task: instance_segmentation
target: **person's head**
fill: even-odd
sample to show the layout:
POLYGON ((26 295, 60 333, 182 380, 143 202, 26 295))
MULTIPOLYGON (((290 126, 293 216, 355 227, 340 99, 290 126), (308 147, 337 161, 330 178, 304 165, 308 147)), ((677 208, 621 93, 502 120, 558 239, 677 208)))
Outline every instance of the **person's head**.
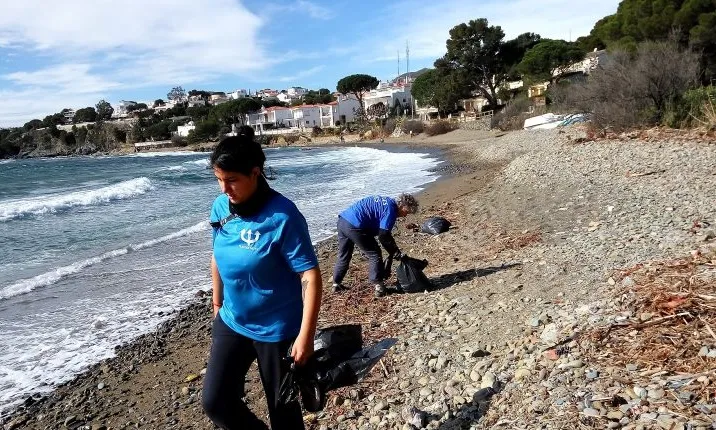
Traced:
POLYGON ((227 195, 231 203, 237 204, 245 202, 256 191, 259 181, 262 180, 264 165, 266 157, 259 143, 254 141, 254 133, 252 128, 248 126, 243 126, 238 129, 237 135, 225 138, 217 145, 210 157, 210 162, 218 181, 221 191, 227 195))
POLYGON ((417 213, 419 206, 418 202, 415 197, 409 194, 401 194, 396 201, 398 208, 398 217, 404 217, 409 214, 413 214, 417 213))

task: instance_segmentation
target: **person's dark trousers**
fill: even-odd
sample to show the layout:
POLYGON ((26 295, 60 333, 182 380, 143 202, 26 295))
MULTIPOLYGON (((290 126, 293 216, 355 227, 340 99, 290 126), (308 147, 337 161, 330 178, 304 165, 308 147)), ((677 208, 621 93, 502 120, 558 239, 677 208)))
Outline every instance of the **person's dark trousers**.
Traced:
POLYGON ((304 429, 301 407, 297 400, 286 405, 278 401, 281 380, 290 368, 284 359, 288 353, 291 340, 273 343, 254 341, 235 332, 222 321, 218 314, 213 323, 211 352, 203 387, 202 400, 204 411, 214 424, 225 430, 240 430, 267 429, 266 425, 252 413, 243 401, 245 378, 252 362, 257 359, 268 407, 271 429, 276 430, 304 429))
POLYGON ((384 278, 383 274, 384 270, 381 249, 374 235, 367 231, 353 226, 347 221, 340 216, 337 223, 338 237, 338 254, 333 275, 333 282, 341 284, 348 270, 354 249, 355 244, 369 260, 369 280, 373 283, 377 283, 382 282, 384 278))

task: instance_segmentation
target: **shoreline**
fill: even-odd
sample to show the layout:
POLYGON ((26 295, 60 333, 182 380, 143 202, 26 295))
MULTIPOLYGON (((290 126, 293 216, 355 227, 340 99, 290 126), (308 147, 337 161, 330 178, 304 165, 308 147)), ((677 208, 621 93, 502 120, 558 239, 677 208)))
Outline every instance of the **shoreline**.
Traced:
MULTIPOLYGON (((667 317, 671 311, 633 305, 644 280, 642 268, 669 266, 678 269, 690 261, 703 265, 701 274, 713 273, 713 261, 699 257, 716 255, 716 210, 711 192, 716 186, 714 146, 702 141, 628 139, 604 142, 574 142, 584 130, 578 126, 553 131, 522 131, 492 136, 460 130, 408 146, 417 149, 423 144, 444 150, 454 175, 430 184, 421 194, 420 214, 398 221, 394 236, 403 253, 429 262, 425 273, 435 287, 426 293, 392 294, 376 300, 366 279, 367 265, 357 255, 345 281, 350 290, 332 295, 326 285, 318 327, 347 323, 361 323, 366 344, 392 336, 400 340, 359 384, 330 392, 325 410, 303 416, 309 430, 338 430, 424 428, 431 430, 506 428, 566 429, 575 427, 637 429, 658 421, 660 427, 707 429, 716 418, 712 405, 713 378, 674 371, 674 363, 655 353, 674 344, 642 332, 676 329, 689 335, 688 359, 704 368, 710 362, 698 356, 702 341, 713 338, 704 327, 667 317), (437 237, 415 232, 411 224, 433 215, 447 217, 453 227, 437 237), (611 332, 619 339, 606 349, 594 336, 615 323, 632 327, 611 332), (635 359, 625 348, 635 344, 649 347, 635 359), (686 385, 669 383, 684 376, 693 381, 686 385)), ((202 373, 209 353, 210 303, 205 295, 154 334, 143 337, 140 344, 53 392, 52 399, 26 406, 5 428, 51 429, 62 428, 101 430, 136 428, 214 429, 201 410, 202 373)), ((255 365, 247 375, 246 401, 258 416, 265 419, 266 409, 255 365)), ((336 242, 328 239, 317 248, 325 281, 335 258, 336 242)), ((712 296, 716 287, 711 276, 707 291, 712 296)), ((713 327, 716 315, 703 314, 713 327)), ((667 271, 661 285, 672 281, 667 271)))
MULTIPOLYGON (((136 373, 137 367, 154 363, 164 355, 164 345, 179 332, 182 336, 188 334, 186 325, 193 327, 202 326, 210 327, 210 294, 199 289, 195 294, 195 299, 185 304, 169 319, 162 323, 150 332, 115 347, 115 356, 95 363, 82 372, 53 388, 49 393, 42 395, 35 394, 28 397, 21 404, 6 411, 0 418, 0 423, 11 429, 20 428, 27 423, 27 415, 37 415, 39 410, 50 409, 77 391, 86 391, 101 385, 109 386, 106 375, 112 373, 118 375, 120 380, 129 378, 136 373), (148 357, 144 355, 146 351, 153 351, 148 357)), ((416 193, 422 204, 422 195, 439 184, 452 178, 446 169, 452 165, 452 155, 447 147, 424 146, 419 148, 406 145, 400 142, 381 144, 380 149, 395 152, 427 152, 430 156, 438 159, 438 165, 434 169, 439 177, 420 186, 421 190, 416 193)), ((313 245, 320 260, 325 261, 327 256, 335 253, 336 243, 335 233, 328 237, 318 241, 313 245)), ((322 148, 357 146, 352 144, 344 145, 333 145, 328 144, 318 146, 322 148)), ((176 151, 178 148, 167 148, 164 152, 187 152, 200 153, 204 151, 176 151)), ((76 417, 71 422, 79 424, 80 419, 76 417)), ((325 279, 329 271, 324 268, 323 275, 325 279)), ((356 145, 362 147, 375 147, 375 145, 356 145)))

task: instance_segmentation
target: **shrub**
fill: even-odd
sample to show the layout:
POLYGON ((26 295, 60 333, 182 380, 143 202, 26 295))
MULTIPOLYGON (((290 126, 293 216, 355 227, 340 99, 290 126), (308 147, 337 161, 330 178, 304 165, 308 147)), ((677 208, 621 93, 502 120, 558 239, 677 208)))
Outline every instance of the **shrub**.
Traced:
POLYGON ((397 121, 396 119, 391 117, 386 120, 383 129, 386 135, 391 135, 395 130, 397 125, 397 121))
POLYGON ((402 126, 402 131, 408 135, 412 130, 412 134, 415 135, 422 133, 424 130, 424 126, 422 121, 418 120, 410 120, 404 122, 402 126))
POLYGON ((503 131, 518 130, 522 129, 524 125, 524 121, 528 118, 533 116, 538 113, 528 113, 529 108, 531 105, 531 100, 525 96, 523 96, 513 100, 499 112, 492 116, 490 127, 499 129, 503 131))
POLYGON ((318 126, 314 126, 312 129, 312 137, 317 137, 322 136, 324 132, 322 128, 318 126))
POLYGON ((685 114, 681 111, 681 101, 689 89, 694 88, 698 81, 699 73, 699 55, 692 51, 683 49, 674 40, 660 42, 645 42, 639 45, 634 54, 624 51, 617 51, 613 53, 606 64, 595 70, 585 84, 572 84, 564 98, 563 107, 574 112, 591 112, 592 125, 598 129, 611 129, 617 131, 634 127, 666 123, 677 125, 683 121, 685 114))
POLYGON ((425 128, 425 133, 429 136, 434 136, 444 134, 454 130, 457 128, 456 124, 452 122, 445 120, 439 120, 428 124, 425 128))
POLYGON ((255 138, 256 141, 262 145, 266 146, 277 142, 278 138, 278 135, 260 135, 255 138))
POLYGON ((288 134, 283 136, 287 144, 290 144, 298 142, 299 138, 299 135, 297 134, 288 134))
POLYGON ((716 86, 713 85, 686 91, 682 97, 676 102, 671 104, 667 110, 664 120, 664 124, 671 127, 685 127, 705 125, 709 123, 708 117, 712 107, 716 101, 716 86))
POLYGON ((171 140, 172 144, 177 147, 185 147, 189 144, 188 140, 184 137, 179 135, 172 135, 171 140))

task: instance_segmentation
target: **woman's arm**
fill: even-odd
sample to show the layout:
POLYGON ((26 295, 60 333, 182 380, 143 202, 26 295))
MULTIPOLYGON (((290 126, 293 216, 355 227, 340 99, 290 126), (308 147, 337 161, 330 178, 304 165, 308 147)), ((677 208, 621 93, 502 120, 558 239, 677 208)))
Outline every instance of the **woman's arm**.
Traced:
POLYGON ((300 365, 304 364, 313 353, 314 340, 322 294, 322 282, 320 269, 317 266, 300 274, 303 291, 303 314, 300 332, 294 343, 291 354, 295 362, 300 365))
POLYGON ((220 276, 218 270, 214 256, 212 254, 211 263, 212 293, 213 316, 216 317, 217 314, 223 303, 223 284, 220 276))

